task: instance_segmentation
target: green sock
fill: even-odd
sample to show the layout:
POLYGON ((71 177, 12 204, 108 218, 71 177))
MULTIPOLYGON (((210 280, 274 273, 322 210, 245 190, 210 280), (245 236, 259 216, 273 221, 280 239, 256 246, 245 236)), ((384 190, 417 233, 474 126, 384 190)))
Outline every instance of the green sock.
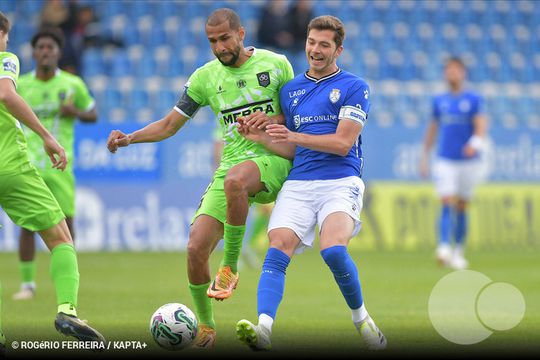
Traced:
POLYGON ((72 244, 63 243, 54 247, 51 252, 50 272, 56 291, 58 310, 62 312, 68 311, 70 315, 74 315, 75 309, 77 305, 77 299, 79 283, 79 276, 77 259, 75 250, 72 244), (65 304, 72 305, 67 307, 65 304))
POLYGON ((35 261, 31 260, 33 261, 21 261, 19 264, 19 268, 21 276, 22 282, 25 283, 29 283, 34 282, 35 278, 36 269, 36 265, 35 261))
POLYGON ((246 226, 244 225, 236 226, 225 223, 224 226, 224 256, 222 261, 221 266, 230 266, 233 273, 237 272, 238 261, 240 254, 246 226))
POLYGON ((207 290, 211 282, 207 282, 209 283, 197 285, 189 284, 189 288, 193 299, 194 300, 196 313, 199 324, 203 324, 215 329, 215 323, 213 315, 213 309, 211 299, 207 295, 207 290))

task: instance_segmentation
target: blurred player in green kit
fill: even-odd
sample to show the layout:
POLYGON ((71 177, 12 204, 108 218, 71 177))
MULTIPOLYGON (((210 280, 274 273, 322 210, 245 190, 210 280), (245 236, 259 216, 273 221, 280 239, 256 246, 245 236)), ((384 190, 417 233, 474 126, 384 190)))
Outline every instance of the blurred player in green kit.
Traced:
MULTIPOLYGON (((5 51, 9 38, 10 22, 4 14, 0 11, 0 205, 13 222, 19 226, 39 233, 51 253, 50 273, 56 291, 57 309, 55 324, 56 329, 63 334, 76 337, 79 341, 106 341, 101 334, 77 317, 76 309, 78 296, 79 276, 77 259, 71 236, 62 211, 58 203, 29 159, 26 140, 19 120, 40 137, 46 155, 52 163, 52 169, 63 170, 67 167, 66 153, 62 147, 45 127, 41 123, 28 105, 16 91, 19 72, 19 61, 16 55, 5 51)), ((5 351, 5 339, 0 326, 0 355, 5 351)))
MULTIPOLYGON (((76 119, 86 122, 95 122, 97 118, 95 103, 82 79, 59 69, 58 64, 64 43, 63 33, 59 28, 43 28, 33 36, 31 43, 36 66, 35 70, 21 76, 18 83, 17 92, 29 105, 45 127, 58 141, 64 147, 68 159, 73 160, 74 127, 76 119)), ((71 160, 63 173, 49 167, 47 155, 43 150, 41 139, 37 134, 24 127, 30 159, 58 202, 66 218, 66 222, 73 239, 74 237, 73 219, 75 212, 75 180, 71 160)), ((19 245, 20 272, 22 281, 20 291, 13 295, 14 300, 24 300, 34 298, 36 289, 35 278, 36 271, 34 231, 23 227, 20 232, 19 245)))

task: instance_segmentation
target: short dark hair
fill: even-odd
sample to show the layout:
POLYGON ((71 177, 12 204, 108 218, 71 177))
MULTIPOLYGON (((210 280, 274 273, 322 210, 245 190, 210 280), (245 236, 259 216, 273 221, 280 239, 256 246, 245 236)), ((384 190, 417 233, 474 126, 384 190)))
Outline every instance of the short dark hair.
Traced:
POLYGON ((38 40, 44 37, 50 37, 56 42, 60 49, 63 49, 64 43, 64 37, 63 33, 61 29, 57 27, 43 27, 32 37, 31 42, 32 48, 35 48, 36 44, 38 40))
POLYGON ((0 31, 2 31, 6 33, 9 33, 11 28, 11 24, 9 20, 6 15, 2 12, 0 10, 0 31))
POLYGON ((445 67, 452 63, 454 63, 460 66, 465 70, 466 70, 466 66, 464 62, 460 57, 456 56, 452 56, 448 58, 445 63, 445 67))
POLYGON ((217 26, 227 21, 228 21, 231 29, 236 31, 242 26, 239 15, 233 10, 229 8, 219 8, 210 14, 206 22, 206 26, 217 26))
POLYGON ((313 29, 320 30, 330 30, 334 31, 334 42, 336 43, 336 47, 341 47, 345 38, 345 31, 343 23, 336 17, 329 15, 324 15, 312 19, 308 25, 307 34, 313 29))

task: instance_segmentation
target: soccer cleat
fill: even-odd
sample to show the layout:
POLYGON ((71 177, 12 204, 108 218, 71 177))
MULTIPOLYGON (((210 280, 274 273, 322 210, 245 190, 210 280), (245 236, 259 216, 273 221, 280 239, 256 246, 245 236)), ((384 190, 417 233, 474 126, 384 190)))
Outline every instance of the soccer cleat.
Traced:
POLYGON ((216 340, 217 335, 215 329, 205 325, 200 325, 198 329, 197 335, 193 343, 193 347, 201 349, 210 349, 214 347, 216 340))
POLYGON ((20 291, 12 295, 13 300, 29 300, 34 298, 36 290, 34 286, 21 285, 20 291))
POLYGON ((452 249, 450 245, 446 244, 442 244, 437 247, 436 254, 436 258, 438 263, 443 266, 449 266, 452 259, 452 249))
POLYGON ((238 282, 239 276, 238 274, 234 274, 229 266, 224 266, 219 269, 217 274, 214 280, 210 285, 207 291, 208 297, 213 298, 217 300, 223 300, 228 298, 232 295, 232 291, 236 288, 238 282))
POLYGON ((254 324, 247 320, 243 319, 238 322, 236 326, 236 330, 237 338, 242 342, 249 346, 252 350, 257 351, 266 350, 270 350, 271 346, 270 335, 266 330, 259 326, 254 325, 254 324))
POLYGON ((450 261, 449 265, 452 269, 457 270, 465 270, 468 266, 468 262, 462 255, 456 254, 455 254, 450 261))
POLYGON ((387 342, 386 338, 375 324, 369 315, 367 318, 360 322, 355 324, 358 331, 362 337, 366 346, 370 350, 383 350, 386 348, 387 342))
POLYGON ((61 333, 67 336, 72 336, 81 341, 95 341, 103 343, 107 343, 106 342, 105 338, 96 330, 91 327, 85 322, 74 316, 65 314, 61 312, 57 314, 55 321, 55 328, 61 333))

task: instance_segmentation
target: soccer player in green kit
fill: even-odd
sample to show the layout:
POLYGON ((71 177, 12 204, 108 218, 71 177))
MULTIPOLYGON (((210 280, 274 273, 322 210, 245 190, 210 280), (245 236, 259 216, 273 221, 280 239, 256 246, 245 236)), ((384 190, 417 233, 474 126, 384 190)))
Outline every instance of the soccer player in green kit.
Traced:
MULTIPOLYGON (((64 170, 67 164, 66 154, 62 147, 42 124, 31 109, 17 93, 16 88, 19 72, 19 60, 15 55, 6 51, 10 27, 10 22, 4 14, 0 11, 0 205, 13 222, 19 226, 38 232, 51 252, 50 272, 56 292, 58 311, 55 321, 55 326, 58 331, 66 335, 73 336, 82 341, 98 341, 104 343, 105 339, 100 333, 78 318, 76 310, 79 281, 79 274, 76 254, 70 234, 61 209, 28 157, 26 140, 19 120, 42 138, 44 148, 55 169, 64 170)), ((5 338, 0 327, 0 353, 5 349, 5 338)))
MULTIPOLYGON (((36 62, 36 69, 19 77, 17 92, 29 105, 45 127, 58 141, 65 148, 67 158, 73 160, 74 126, 77 118, 84 122, 95 122, 97 118, 94 101, 82 79, 70 73, 63 71, 57 68, 64 42, 63 32, 58 28, 52 27, 40 29, 32 38, 33 57, 36 62)), ((53 194, 66 217, 66 223, 74 239, 73 218, 75 211, 75 177, 70 161, 63 172, 56 171, 48 166, 48 159, 43 149, 41 140, 38 135, 24 127, 30 159, 53 194)), ((28 229, 22 228, 19 237, 19 248, 20 270, 22 281, 20 291, 13 295, 14 300, 32 299, 35 295, 35 245, 34 232, 28 229)))
MULTIPOLYGON (((242 243, 249 206, 250 202, 269 203, 274 201, 291 167, 290 161, 270 153, 262 146, 243 138, 237 131, 237 117, 260 111, 267 113, 274 122, 283 120, 278 100, 280 88, 294 76, 292 68, 285 56, 243 45, 245 31, 237 14, 231 9, 222 8, 215 11, 207 19, 205 30, 212 50, 217 59, 209 62, 195 71, 186 83, 184 92, 174 109, 162 119, 128 135, 118 130, 111 131, 108 141, 108 149, 114 153, 120 147, 135 143, 161 141, 173 135, 203 106, 210 105, 220 124, 224 145, 221 163, 205 193, 191 225, 188 246, 188 271, 189 285, 200 326, 195 346, 208 348, 214 345, 216 334, 211 298, 222 300, 230 296, 238 281, 237 265, 242 243), (209 262, 210 254, 223 236, 224 242, 224 257, 215 280, 211 281, 209 262)), ((255 122, 251 126, 263 127, 267 124, 255 122)))

